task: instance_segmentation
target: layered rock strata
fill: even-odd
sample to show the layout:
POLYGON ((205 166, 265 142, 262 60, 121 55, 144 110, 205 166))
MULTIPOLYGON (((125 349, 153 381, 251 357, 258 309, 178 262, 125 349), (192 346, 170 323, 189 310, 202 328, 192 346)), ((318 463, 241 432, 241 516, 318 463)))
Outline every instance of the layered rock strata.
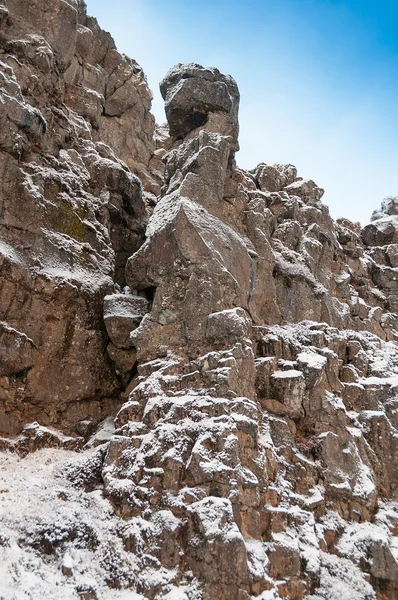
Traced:
MULTIPOLYGON (((239 91, 233 78, 196 64, 177 64, 160 83, 169 126, 156 128, 149 112, 150 95, 141 68, 115 50, 113 42, 86 13, 82 2, 34 3, 11 0, 2 9, 3 82, 1 243, 3 247, 1 299, 0 360, 2 448, 22 457, 33 451, 58 465, 55 474, 45 473, 49 512, 44 520, 38 508, 19 524, 11 507, 3 511, 4 533, 0 533, 0 554, 8 574, 4 580, 16 599, 23 597, 30 567, 39 576, 33 587, 33 600, 63 584, 63 598, 119 598, 128 597, 151 600, 278 600, 384 600, 398 597, 398 472, 394 461, 398 448, 397 396, 398 372, 396 273, 398 200, 389 198, 365 229, 342 218, 335 224, 321 200, 324 191, 312 181, 301 179, 293 165, 259 165, 251 172, 237 168, 239 91), (98 420, 116 409, 116 413, 93 434, 98 420), (83 449, 82 455, 71 459, 70 450, 83 449)), ((3 493, 22 493, 5 473, 3 493)), ((20 463, 9 457, 15 471, 20 463)))

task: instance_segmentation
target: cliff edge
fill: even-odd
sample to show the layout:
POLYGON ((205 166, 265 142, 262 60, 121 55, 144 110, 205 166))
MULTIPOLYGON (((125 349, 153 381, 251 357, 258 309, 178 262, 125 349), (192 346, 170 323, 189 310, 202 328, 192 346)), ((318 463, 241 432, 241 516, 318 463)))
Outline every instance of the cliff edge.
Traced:
POLYGON ((397 392, 398 382, 398 198, 387 198, 366 228, 342 218, 335 222, 321 199, 324 191, 313 181, 301 178, 292 164, 260 164, 249 172, 237 167, 239 91, 233 77, 194 63, 175 65, 160 83, 168 126, 157 126, 150 112, 151 94, 140 65, 118 52, 113 41, 86 12, 84 2, 69 0, 9 0, 0 7, 0 181, 0 464, 0 545, 0 598, 175 600, 392 600, 398 595, 398 471, 394 461, 398 450, 397 392))

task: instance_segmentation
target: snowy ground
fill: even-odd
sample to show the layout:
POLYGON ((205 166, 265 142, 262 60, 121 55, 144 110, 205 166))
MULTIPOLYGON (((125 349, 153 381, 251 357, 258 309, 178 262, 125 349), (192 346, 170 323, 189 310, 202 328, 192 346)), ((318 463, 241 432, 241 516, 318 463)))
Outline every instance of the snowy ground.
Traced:
MULTIPOLYGON (((134 591, 134 582, 145 576, 134 554, 125 550, 120 533, 127 523, 116 516, 95 478, 101 463, 98 449, 91 452, 78 453, 57 449, 43 449, 22 459, 13 454, 0 453, 0 600, 145 600, 144 596, 134 591), (88 491, 82 488, 89 483, 88 491)), ((344 523, 345 530, 337 549, 337 556, 317 551, 317 545, 302 549, 308 561, 315 550, 320 585, 315 595, 306 596, 306 600, 376 600, 376 595, 359 566, 369 553, 369 549, 375 541, 389 548, 398 560, 398 547, 390 535, 391 520, 396 520, 398 507, 394 503, 381 509, 374 523, 344 523)), ((171 587, 158 597, 167 600, 199 600, 202 596, 199 590, 171 587)), ((274 589, 263 592, 256 600, 276 600, 280 597, 274 589)), ((339 528, 339 517, 334 513, 335 522, 328 523, 327 515, 322 521, 327 529, 339 528)), ((292 531, 293 538, 303 543, 303 531, 292 531)))
POLYGON ((11 454, 0 454, 0 600, 90 600, 94 598, 112 600, 139 600, 144 597, 124 588, 130 583, 137 568, 132 554, 124 550, 121 540, 115 533, 122 523, 114 514, 108 501, 104 499, 100 489, 87 492, 79 489, 69 480, 73 474, 73 465, 78 465, 82 460, 82 455, 63 450, 45 449, 29 455, 23 459, 11 454))

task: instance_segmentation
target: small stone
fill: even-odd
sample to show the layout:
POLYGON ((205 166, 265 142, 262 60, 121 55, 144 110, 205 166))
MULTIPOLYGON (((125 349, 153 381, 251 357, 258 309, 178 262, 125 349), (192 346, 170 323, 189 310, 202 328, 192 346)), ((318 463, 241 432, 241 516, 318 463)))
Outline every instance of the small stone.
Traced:
POLYGON ((62 559, 61 569, 63 574, 67 577, 71 577, 73 576, 74 568, 74 562, 70 554, 66 553, 65 553, 62 559))

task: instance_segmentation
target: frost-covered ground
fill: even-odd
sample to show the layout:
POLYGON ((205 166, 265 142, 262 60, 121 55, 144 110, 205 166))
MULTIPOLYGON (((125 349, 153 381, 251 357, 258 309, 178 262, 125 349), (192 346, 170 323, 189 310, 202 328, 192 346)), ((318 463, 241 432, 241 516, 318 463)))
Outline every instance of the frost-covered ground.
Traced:
POLYGON ((86 492, 67 479, 73 479, 74 467, 82 461, 82 455, 58 449, 44 449, 21 459, 11 454, 0 454, 0 600, 89 600, 93 598, 115 600, 140 600, 144 597, 126 588, 132 581, 137 568, 133 554, 125 551, 122 542, 116 533, 122 522, 114 513, 108 501, 104 499, 101 489, 86 492))
MULTIPOLYGON (((144 600, 144 596, 134 591, 134 583, 139 567, 137 557, 125 550, 118 534, 125 522, 115 515, 94 477, 99 450, 82 454, 56 449, 43 449, 22 459, 15 455, 3 453, 0 458, 0 600, 93 600, 144 600), (97 489, 86 491, 81 487, 84 482, 97 489)), ((380 511, 375 523, 352 524, 344 533, 338 546, 338 556, 318 551, 315 558, 319 565, 320 587, 315 595, 307 596, 308 600, 374 600, 376 596, 370 585, 364 579, 358 564, 367 556, 370 542, 378 541, 390 546, 394 554, 398 551, 391 546, 388 523, 396 507, 387 506, 380 511)), ((169 600, 199 600, 201 593, 174 588, 162 598, 169 600)), ((323 527, 338 529, 340 519, 334 512, 323 520, 323 527)), ((258 600, 272 600, 280 598, 275 590, 268 590, 258 596, 258 600)))

